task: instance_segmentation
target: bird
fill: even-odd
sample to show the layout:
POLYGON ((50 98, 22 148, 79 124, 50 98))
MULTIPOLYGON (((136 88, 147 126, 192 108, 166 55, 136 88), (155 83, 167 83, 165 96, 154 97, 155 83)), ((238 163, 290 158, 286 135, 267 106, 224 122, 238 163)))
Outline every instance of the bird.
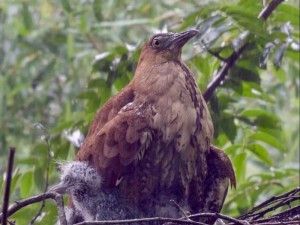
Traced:
POLYGON ((65 212, 68 224, 73 224, 77 222, 86 221, 106 220, 121 219, 125 219, 134 217, 134 208, 131 209, 122 204, 122 199, 118 194, 118 190, 116 189, 102 190, 101 183, 102 185, 102 178, 96 171, 96 170, 85 162, 74 161, 66 162, 60 161, 59 166, 61 172, 60 177, 60 182, 49 190, 51 192, 55 192, 59 194, 68 194, 72 199, 73 207, 65 206, 65 212))
POLYGON ((235 179, 232 165, 226 154, 212 146, 214 128, 208 107, 194 78, 191 71, 181 59, 182 48, 190 39, 197 35, 198 30, 189 30, 181 33, 158 33, 151 37, 143 46, 133 78, 130 83, 118 93, 110 98, 97 112, 90 126, 86 137, 76 156, 76 160, 86 162, 95 169, 102 178, 102 190, 117 189, 121 197, 125 199, 124 204, 130 207, 136 207, 138 217, 162 216, 175 218, 183 216, 171 206, 170 200, 174 200, 183 210, 192 214, 202 212, 219 212, 222 207, 230 181, 235 187, 235 179))

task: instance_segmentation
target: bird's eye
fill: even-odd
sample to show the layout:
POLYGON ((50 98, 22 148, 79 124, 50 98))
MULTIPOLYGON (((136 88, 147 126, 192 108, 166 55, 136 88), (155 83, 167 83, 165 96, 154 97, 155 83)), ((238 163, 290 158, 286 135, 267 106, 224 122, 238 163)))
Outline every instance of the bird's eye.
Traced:
POLYGON ((160 43, 161 45, 160 40, 156 39, 154 39, 152 43, 153 47, 157 48, 160 47, 160 43))
POLYGON ((67 183, 71 182, 71 177, 70 176, 66 176, 64 179, 65 182, 67 183))

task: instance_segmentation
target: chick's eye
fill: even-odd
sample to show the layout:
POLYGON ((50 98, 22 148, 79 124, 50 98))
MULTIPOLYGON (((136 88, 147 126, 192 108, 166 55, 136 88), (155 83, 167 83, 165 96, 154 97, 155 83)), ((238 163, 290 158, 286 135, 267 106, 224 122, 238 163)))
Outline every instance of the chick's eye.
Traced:
POLYGON ((160 41, 158 39, 154 39, 153 42, 153 47, 157 47, 155 48, 160 47, 160 41))
POLYGON ((71 181, 71 177, 70 176, 66 176, 64 179, 65 182, 68 183, 71 181))

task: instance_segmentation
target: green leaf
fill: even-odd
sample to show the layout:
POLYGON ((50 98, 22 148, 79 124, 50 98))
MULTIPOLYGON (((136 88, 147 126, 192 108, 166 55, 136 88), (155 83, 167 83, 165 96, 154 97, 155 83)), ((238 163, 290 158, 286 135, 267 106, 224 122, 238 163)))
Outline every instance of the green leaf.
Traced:
POLYGON ((244 152, 243 152, 236 155, 233 160, 233 164, 235 169, 235 174, 238 182, 241 182, 245 180, 246 170, 246 164, 247 154, 244 152))
MULTIPOLYGON (((288 4, 280 4, 277 9, 276 12, 271 15, 274 16, 276 21, 284 22, 291 21, 292 25, 296 28, 299 28, 299 6, 298 7, 294 7, 288 4)), ((297 3, 299 4, 299 2, 297 3)))
POLYGON ((28 3, 26 2, 22 2, 22 12, 23 22, 27 30, 29 30, 33 29, 33 22, 32 18, 31 14, 32 15, 29 9, 28 3))
POLYGON ((242 116, 247 117, 255 117, 264 116, 271 117, 275 120, 277 120, 277 117, 270 113, 264 110, 260 109, 247 109, 243 111, 239 114, 242 116))
POLYGON ((280 129, 281 125, 280 121, 278 117, 264 110, 260 109, 248 109, 241 112, 240 116, 250 118, 256 118, 252 121, 255 125, 263 128, 280 129))
POLYGON ((48 145, 44 142, 40 142, 36 144, 33 149, 33 152, 38 153, 38 156, 40 156, 43 154, 41 153, 46 153, 48 150, 48 145))
POLYGON ((227 155, 234 154, 237 150, 241 148, 243 146, 240 144, 235 144, 233 145, 232 145, 224 149, 224 151, 225 151, 227 155))
POLYGON ((94 100, 98 98, 97 95, 97 93, 95 91, 91 90, 87 90, 82 92, 81 92, 78 97, 78 98, 83 99, 94 100))
POLYGON ((21 178, 20 183, 20 193, 22 198, 26 198, 30 196, 33 184, 33 172, 31 171, 27 171, 29 172, 24 173, 21 178))
POLYGON ((61 3, 64 10, 69 13, 72 11, 69 1, 70 0, 61 0, 61 3))
POLYGON ((245 96, 254 98, 264 100, 270 102, 274 102, 274 100, 268 95, 264 93, 260 85, 257 84, 252 82, 244 82, 246 81, 242 82, 242 95, 245 96))
POLYGON ((74 36, 70 34, 67 36, 67 55, 69 59, 72 59, 74 56, 74 36))
POLYGON ((44 171, 45 167, 45 165, 42 166, 44 167, 36 167, 34 171, 34 181, 36 186, 39 190, 40 191, 44 191, 45 185, 45 179, 43 171, 44 171))
POLYGON ((239 24, 240 26, 246 30, 250 30, 253 34, 254 33, 258 35, 267 35, 266 30, 263 29, 263 21, 257 19, 258 12, 250 10, 249 7, 244 7, 232 5, 226 5, 228 6, 224 6, 221 10, 227 13, 231 18, 235 20, 235 22, 239 24))
POLYGON ((39 164, 39 160, 33 156, 34 157, 29 158, 19 159, 15 161, 20 165, 22 164, 27 165, 37 165, 39 164))
POLYGON ((91 79, 88 83, 88 88, 99 88, 97 89, 101 88, 106 87, 106 79, 102 78, 98 78, 94 79, 91 79))
POLYGON ((254 140, 259 140, 270 145, 279 150, 283 152, 287 151, 286 150, 284 146, 282 144, 277 138, 266 133, 261 132, 257 132, 249 136, 249 138, 256 139, 254 140))
POLYGON ((233 143, 235 138, 237 134, 236 124, 235 126, 234 121, 234 117, 232 115, 228 114, 223 114, 222 117, 220 124, 222 128, 222 129, 231 142, 233 143))
POLYGON ((11 185, 11 192, 14 192, 17 186, 18 183, 19 185, 19 181, 21 177, 21 174, 18 168, 14 171, 12 178, 11 185))
POLYGON ((98 0, 94 0, 93 5, 93 9, 94 15, 99 23, 100 22, 102 21, 102 7, 103 1, 98 0))
POLYGON ((272 165, 273 161, 269 154, 269 153, 262 145, 258 144, 250 144, 246 146, 250 151, 262 161, 270 166, 272 165))

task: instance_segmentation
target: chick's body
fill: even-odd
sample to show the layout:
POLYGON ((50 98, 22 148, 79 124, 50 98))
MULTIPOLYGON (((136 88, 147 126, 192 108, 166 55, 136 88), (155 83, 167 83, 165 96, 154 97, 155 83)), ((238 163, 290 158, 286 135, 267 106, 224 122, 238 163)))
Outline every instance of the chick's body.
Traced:
MULTIPOLYGON (((102 180, 101 176, 97 174, 96 170, 84 162, 74 161, 76 162, 69 162, 61 164, 61 177, 60 175, 61 182, 50 190, 63 194, 67 194, 71 197, 74 208, 73 216, 81 216, 83 221, 108 220, 134 218, 134 211, 124 205, 117 189, 107 189, 103 190, 101 186, 102 180)), ((68 222, 74 219, 72 218, 68 218, 68 222)))

